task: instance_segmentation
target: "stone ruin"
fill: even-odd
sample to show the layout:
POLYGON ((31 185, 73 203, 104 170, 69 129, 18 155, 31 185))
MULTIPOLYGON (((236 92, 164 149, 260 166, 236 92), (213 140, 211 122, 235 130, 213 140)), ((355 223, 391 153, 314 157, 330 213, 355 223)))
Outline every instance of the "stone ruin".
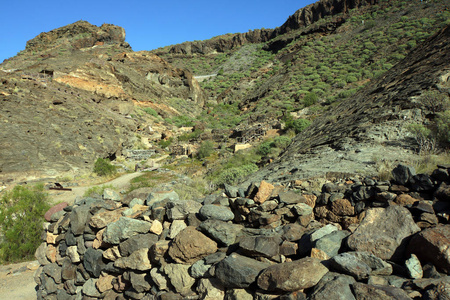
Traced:
POLYGON ((160 191, 136 190, 123 197, 111 190, 106 190, 102 196, 78 200, 74 205, 61 204, 47 213, 43 242, 35 254, 41 265, 35 276, 38 299, 285 299, 450 299, 450 166, 441 166, 430 175, 416 174, 413 168, 400 165, 393 170, 393 181, 383 181, 372 178, 354 178, 323 184, 321 193, 262 182, 252 184, 247 188, 225 186, 224 193, 212 195, 196 200, 181 200, 175 191, 160 191))

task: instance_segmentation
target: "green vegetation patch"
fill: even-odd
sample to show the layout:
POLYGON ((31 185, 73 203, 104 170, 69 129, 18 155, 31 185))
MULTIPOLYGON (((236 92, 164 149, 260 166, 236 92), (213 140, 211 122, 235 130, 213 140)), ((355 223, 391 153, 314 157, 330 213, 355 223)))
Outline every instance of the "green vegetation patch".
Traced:
POLYGON ((0 253, 0 263, 9 263, 33 259, 35 251, 41 242, 41 236, 44 220, 43 216, 50 207, 48 195, 44 191, 43 185, 37 185, 30 188, 22 186, 17 186, 9 192, 7 192, 1 197, 0 204, 0 226, 1 230, 0 253))

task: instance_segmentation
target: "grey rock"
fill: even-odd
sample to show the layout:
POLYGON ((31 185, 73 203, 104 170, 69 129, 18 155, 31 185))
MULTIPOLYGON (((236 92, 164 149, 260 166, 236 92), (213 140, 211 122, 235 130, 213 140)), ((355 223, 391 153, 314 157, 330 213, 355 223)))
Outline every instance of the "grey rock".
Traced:
POLYGON ((122 257, 117 259, 114 263, 114 267, 116 267, 122 269, 129 269, 143 271, 150 270, 152 267, 151 263, 149 259, 149 249, 145 248, 140 248, 142 249, 137 250, 127 257, 122 257))
POLYGON ((312 287, 316 285, 329 270, 323 265, 319 259, 308 257, 291 262, 289 262, 272 265, 262 271, 257 280, 258 287, 266 291, 272 291, 277 292, 281 291, 286 292, 295 291, 312 287))
POLYGON ((415 169, 412 167, 401 164, 400 164, 395 168, 393 169, 392 174, 396 182, 402 185, 406 185, 412 177, 412 176, 416 175, 415 169))
POLYGON ((120 243, 118 247, 121 256, 126 257, 124 256, 128 256, 132 253, 142 248, 147 248, 147 249, 151 248, 152 245, 156 243, 159 239, 157 235, 151 233, 147 233, 145 234, 139 234, 135 235, 120 243))
POLYGON ((331 258, 330 262, 332 267, 337 271, 353 276, 355 279, 360 280, 367 278, 370 274, 372 270, 369 266, 362 261, 358 259, 351 253, 342 253, 335 256, 331 258))
POLYGON ((47 243, 44 242, 40 244, 40 246, 36 249, 35 254, 35 256, 39 262, 40 265, 44 265, 52 263, 47 259, 46 253, 47 249, 47 243))
POLYGON ((329 272, 324 276, 314 288, 308 299, 313 300, 331 299, 342 300, 354 300, 355 298, 352 292, 351 287, 356 281, 353 277, 337 273, 329 272))
POLYGON ((341 247, 343 239, 344 239, 351 234, 347 231, 338 230, 324 236, 313 243, 313 247, 319 249, 323 251, 330 257, 337 255, 341 247))
POLYGON ((148 291, 151 289, 150 279, 150 275, 147 273, 138 273, 133 271, 129 271, 124 273, 124 279, 130 282, 132 287, 136 292, 141 293, 148 291))
POLYGON ((243 227, 242 225, 233 224, 225 222, 218 220, 210 219, 203 222, 199 225, 199 229, 208 236, 221 245, 228 246, 236 242, 236 238, 241 231, 243 227))
POLYGON ((139 233, 145 233, 149 232, 151 225, 149 222, 133 219, 126 217, 121 217, 118 221, 110 223, 106 228, 105 232, 103 234, 103 241, 107 243, 114 244, 118 244, 122 241, 130 237, 139 233))
POLYGON ((441 282, 434 286, 433 286, 424 293, 424 295, 423 299, 428 300, 445 300, 450 299, 450 282, 441 282))
POLYGON ((287 224, 283 226, 282 233, 282 238, 286 240, 291 242, 300 240, 305 233, 306 229, 300 225, 295 223, 293 224, 287 224))
POLYGON ((210 264, 206 264, 205 260, 201 259, 203 260, 199 260, 192 265, 190 269, 190 275, 194 278, 200 278, 207 277, 208 271, 209 270, 211 266, 210 264))
POLYGON ((146 205, 151 207, 155 204, 162 201, 167 200, 175 201, 180 200, 178 194, 174 191, 161 191, 159 192, 152 192, 147 196, 146 201, 146 205))
POLYGON ((50 263, 52 264, 48 264, 43 267, 43 272, 47 275, 53 278, 56 284, 58 284, 62 282, 61 279, 62 279, 61 274, 61 267, 56 263, 50 263))
POLYGON ((423 270, 421 264, 419 260, 415 254, 411 254, 411 257, 405 261, 405 265, 409 274, 410 278, 415 279, 419 279, 423 277, 423 270))
POLYGON ((347 244, 350 249, 357 251, 367 251, 384 260, 399 260, 403 255, 404 250, 409 238, 415 233, 421 230, 415 223, 410 213, 406 208, 399 206, 390 206, 386 208, 373 208, 368 210, 366 215, 357 228, 347 239, 347 244))
POLYGON ((87 280, 83 285, 82 291, 84 295, 91 297, 95 297, 100 298, 101 294, 100 293, 96 287, 96 283, 97 279, 92 279, 87 280))
POLYGON ((173 220, 172 224, 170 226, 168 237, 168 238, 173 239, 183 230, 187 227, 187 226, 184 220, 173 220))
POLYGON ((113 190, 114 189, 107 188, 105 189, 104 189, 102 197, 105 200, 110 200, 119 202, 121 199, 120 194, 113 190))
POLYGON ((310 241, 313 242, 333 232, 338 230, 339 229, 335 226, 331 224, 329 224, 327 225, 322 227, 316 230, 310 234, 310 241))
POLYGON ((89 248, 88 248, 84 254, 83 263, 83 265, 86 271, 93 277, 97 278, 100 276, 101 272, 105 265, 102 259, 103 259, 103 251, 97 249, 89 248))
POLYGON ((225 290, 223 286, 221 285, 220 281, 215 278, 201 278, 198 283, 196 290, 199 295, 200 295, 201 299, 209 299, 213 300, 215 299, 219 300, 224 298, 225 290))
POLYGON ((236 187, 226 184, 224 186, 224 190, 226 195, 231 198, 234 198, 238 197, 239 191, 240 190, 236 187))
POLYGON ((81 235, 84 231, 88 221, 88 219, 90 215, 89 210, 89 206, 84 205, 82 206, 74 207, 71 213, 70 214, 70 227, 73 234, 77 236, 77 235, 81 235))
POLYGON ((169 279, 171 285, 175 288, 176 292, 184 296, 189 294, 191 291, 191 289, 195 282, 195 279, 190 276, 188 271, 190 267, 189 265, 175 264, 167 264, 162 267, 162 271, 166 274, 169 279))
POLYGON ((287 191, 285 192, 280 192, 278 195, 278 197, 281 203, 284 203, 289 205, 291 204, 306 203, 307 201, 305 197, 298 193, 293 191, 287 191))
POLYGON ((297 216, 304 216, 312 214, 313 211, 312 207, 304 203, 298 203, 292 207, 293 211, 295 212, 297 216))
POLYGON ((256 278, 263 269, 267 268, 270 264, 261 262, 235 253, 233 253, 215 265, 215 275, 226 288, 246 288, 250 286, 254 281, 255 283, 256 278))
POLYGON ((131 208, 136 205, 144 205, 145 201, 142 199, 138 198, 134 198, 130 201, 129 206, 131 208))
POLYGON ((158 286, 159 290, 168 290, 167 284, 167 280, 165 276, 159 272, 157 268, 152 268, 150 272, 150 275, 153 282, 158 286))
POLYGON ((279 249, 282 242, 281 236, 246 236, 242 237, 239 243, 239 247, 246 253, 252 256, 262 256, 270 258, 275 256, 279 254, 279 249))
POLYGON ((167 202, 166 207, 166 214, 170 221, 177 220, 182 220, 186 219, 189 214, 197 214, 202 207, 202 204, 196 201, 190 200, 171 200, 167 202))
POLYGON ((205 205, 200 209, 199 213, 202 219, 206 220, 209 219, 214 219, 226 222, 234 219, 234 213, 227 207, 216 205, 205 205))

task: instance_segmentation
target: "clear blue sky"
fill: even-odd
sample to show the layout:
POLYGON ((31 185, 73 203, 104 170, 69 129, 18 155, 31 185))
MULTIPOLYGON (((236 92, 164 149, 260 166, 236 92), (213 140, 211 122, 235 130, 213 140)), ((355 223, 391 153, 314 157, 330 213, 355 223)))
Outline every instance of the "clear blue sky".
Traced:
POLYGON ((274 28, 282 25, 289 16, 299 9, 316 1, 312 0, 238 0, 216 1, 193 0, 189 1, 157 0, 139 1, 135 0, 121 1, 97 1, 93 0, 63 1, 46 0, 42 1, 18 0, 11 0, 2 2, 2 13, 0 19, 0 62, 7 58, 14 56, 20 51, 25 49, 26 42, 42 32, 46 32, 80 20, 84 20, 98 26, 104 23, 109 23, 123 27, 126 32, 126 39, 135 51, 144 50, 149 50, 186 41, 203 40, 222 34, 230 33, 245 32, 251 29, 274 28))

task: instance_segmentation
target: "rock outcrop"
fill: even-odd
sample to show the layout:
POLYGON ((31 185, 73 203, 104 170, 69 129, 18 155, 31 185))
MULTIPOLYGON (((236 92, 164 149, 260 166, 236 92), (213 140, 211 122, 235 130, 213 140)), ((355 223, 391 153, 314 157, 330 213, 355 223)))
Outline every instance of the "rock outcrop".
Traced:
MULTIPOLYGON (((216 52, 224 52, 251 43, 263 43, 271 40, 291 31, 306 27, 326 17, 348 12, 351 9, 377 4, 379 0, 321 0, 298 10, 294 14, 290 16, 284 24, 274 29, 263 29, 251 30, 245 33, 240 33, 218 36, 210 40, 202 41, 186 42, 172 46, 168 53, 189 55, 194 54, 208 54, 216 52)), ((268 49, 276 51, 280 47, 277 41, 268 45, 268 49)), ((331 31, 331 28, 324 27, 319 29, 313 29, 313 31, 331 31)), ((290 42, 283 42, 284 45, 290 42)), ((157 53, 161 50, 156 50, 157 53)))
MULTIPOLYGON (((234 187, 228 186, 226 190, 227 196, 218 194, 194 201, 182 201, 174 191, 152 192, 142 197, 147 199, 147 205, 132 204, 146 200, 128 202, 104 193, 103 198, 84 198, 70 206, 49 211, 51 223, 46 223, 44 241, 35 253, 41 265, 35 276, 38 286, 37 299, 77 299, 83 297, 94 299, 272 299, 276 298, 315 299, 419 299, 441 299, 450 295, 447 287, 450 283, 448 241, 450 205, 448 201, 437 197, 439 188, 450 183, 440 180, 441 176, 415 175, 428 178, 433 186, 425 192, 417 192, 416 181, 412 178, 401 184, 397 181, 381 181, 371 178, 357 177, 324 184, 321 193, 312 194, 298 185, 275 185, 262 204, 255 201, 256 184, 264 189, 265 183, 255 183, 248 192, 240 191, 238 196, 234 187), (333 204, 344 199, 353 210, 346 209, 338 213, 333 204), (398 200, 403 194, 415 199, 413 203, 403 204, 398 200), (231 221, 223 221, 230 211, 234 217, 231 221)), ((441 167, 432 174, 449 174, 450 168, 441 167)))

